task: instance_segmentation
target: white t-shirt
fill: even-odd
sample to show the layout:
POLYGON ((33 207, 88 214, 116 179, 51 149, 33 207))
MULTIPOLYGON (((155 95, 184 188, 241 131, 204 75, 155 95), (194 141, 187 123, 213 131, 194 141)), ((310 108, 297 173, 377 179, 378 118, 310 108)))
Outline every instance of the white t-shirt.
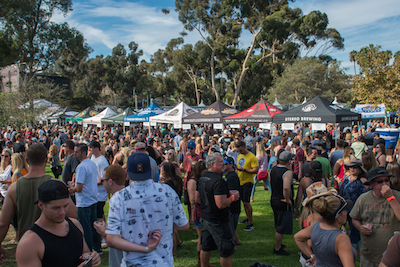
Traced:
MULTIPOLYGON (((4 181, 9 180, 11 180, 11 178, 12 164, 8 165, 6 169, 0 174, 0 180, 4 181)), ((5 184, 1 183, 0 184, 0 192, 1 194, 5 199, 7 191, 4 187, 5 184)))
POLYGON ((98 194, 97 189, 97 167, 95 163, 89 159, 85 159, 76 167, 76 184, 79 183, 83 184, 83 188, 81 192, 75 192, 76 200, 76 205, 79 209, 79 207, 88 207, 98 202, 97 197, 98 194))
MULTIPOLYGON (((97 181, 101 179, 102 178, 104 173, 104 169, 109 166, 109 163, 106 158, 102 155, 96 158, 94 155, 92 155, 91 160, 96 164, 97 168, 98 175, 97 177, 97 181)), ((103 201, 107 201, 108 195, 103 185, 101 184, 99 185, 97 185, 98 195, 98 201, 105 202, 103 201)))

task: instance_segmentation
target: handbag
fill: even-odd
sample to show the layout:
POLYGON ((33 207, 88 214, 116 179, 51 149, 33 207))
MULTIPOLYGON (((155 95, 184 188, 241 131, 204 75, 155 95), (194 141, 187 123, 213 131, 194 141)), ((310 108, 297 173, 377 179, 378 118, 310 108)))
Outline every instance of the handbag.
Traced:
POLYGON ((257 173, 257 180, 259 181, 268 179, 268 171, 266 170, 262 171, 257 173))

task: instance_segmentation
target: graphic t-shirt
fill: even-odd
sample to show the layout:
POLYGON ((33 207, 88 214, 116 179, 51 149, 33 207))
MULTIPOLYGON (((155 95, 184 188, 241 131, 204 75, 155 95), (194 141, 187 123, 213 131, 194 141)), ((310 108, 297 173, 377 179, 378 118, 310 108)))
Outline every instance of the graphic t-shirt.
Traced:
MULTIPOLYGON (((245 169, 250 169, 259 165, 257 157, 253 154, 253 153, 249 152, 245 155, 243 154, 239 154, 237 158, 237 166, 239 166, 245 169)), ((240 180, 240 185, 243 185, 250 182, 250 183, 254 183, 253 179, 255 174, 250 173, 243 171, 238 171, 238 175, 240 180)))

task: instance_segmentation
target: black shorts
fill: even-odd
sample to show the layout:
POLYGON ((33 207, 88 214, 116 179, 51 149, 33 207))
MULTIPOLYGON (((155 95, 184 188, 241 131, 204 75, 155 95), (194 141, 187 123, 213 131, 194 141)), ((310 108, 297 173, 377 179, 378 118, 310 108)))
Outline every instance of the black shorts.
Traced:
POLYGON ((282 234, 290 235, 292 234, 293 224, 292 212, 291 210, 289 211, 273 210, 274 214, 274 217, 275 229, 277 233, 282 234))
POLYGON ((98 202, 97 205, 97 216, 98 220, 100 218, 102 219, 104 215, 104 210, 105 202, 98 202))
POLYGON ((202 227, 201 236, 201 243, 203 251, 207 251, 218 250, 220 255, 220 257, 224 258, 229 257, 234 254, 235 250, 235 245, 231 228, 231 221, 215 223, 204 220, 201 220, 202 227))
POLYGON ((253 187, 253 183, 249 182, 240 186, 240 198, 244 203, 248 203, 250 202, 251 192, 253 187))
POLYGON ((231 226, 232 230, 234 236, 236 234, 236 230, 238 223, 240 213, 234 214, 233 215, 231 212, 230 217, 231 226))

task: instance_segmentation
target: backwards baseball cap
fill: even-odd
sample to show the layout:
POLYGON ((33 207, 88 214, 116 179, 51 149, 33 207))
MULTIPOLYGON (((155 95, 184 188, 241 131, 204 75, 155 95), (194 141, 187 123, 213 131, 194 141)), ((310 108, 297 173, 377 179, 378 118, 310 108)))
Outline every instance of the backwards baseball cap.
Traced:
POLYGON ((138 181, 143 181, 151 178, 151 168, 149 156, 146 154, 141 152, 137 152, 128 157, 127 166, 128 175, 131 180, 138 181))
POLYGON ((225 157, 223 161, 224 161, 225 164, 234 164, 234 159, 231 157, 225 157))
POLYGON ((315 171, 318 172, 322 171, 322 165, 319 161, 315 160, 310 163, 310 167, 315 171))
POLYGON ((279 156, 279 160, 281 160, 285 162, 287 162, 293 159, 295 155, 291 153, 288 151, 284 151, 282 152, 281 152, 279 156))
POLYGON ((37 201, 45 202, 62 199, 69 198, 69 192, 67 187, 64 182, 56 180, 50 180, 45 182, 38 187, 38 199, 35 203, 35 204, 39 202, 37 201))
POLYGON ((145 149, 146 148, 146 144, 143 142, 137 142, 134 147, 136 150, 145 149))
POLYGON ((189 141, 187 145, 187 147, 196 148, 196 145, 194 141, 189 141))
POLYGON ((99 142, 95 141, 91 141, 88 146, 88 147, 99 148, 100 150, 101 147, 99 142))

